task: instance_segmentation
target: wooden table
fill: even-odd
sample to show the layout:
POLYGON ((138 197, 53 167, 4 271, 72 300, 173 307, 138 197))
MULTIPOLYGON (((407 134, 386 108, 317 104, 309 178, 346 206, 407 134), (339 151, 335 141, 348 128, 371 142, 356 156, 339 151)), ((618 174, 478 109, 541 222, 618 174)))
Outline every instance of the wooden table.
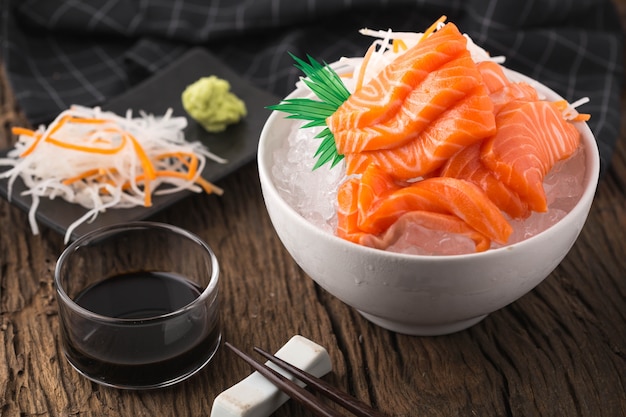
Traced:
MULTIPOLYGON (((196 232, 215 249, 222 266, 223 338, 248 351, 255 344, 274 352, 295 334, 301 334, 328 348, 335 369, 326 379, 393 416, 607 416, 626 416, 626 132, 624 128, 610 171, 599 185, 596 199, 582 234, 562 264, 532 292, 468 330, 441 337, 409 337, 378 328, 320 288, 299 269, 278 240, 263 205, 255 162, 218 183, 227 191, 222 198, 210 195, 191 196, 152 218, 196 232)), ((31 235, 26 214, 2 200, 0 204, 0 416, 208 416, 215 396, 250 373, 248 366, 225 349, 220 349, 210 366, 189 380, 171 388, 146 392, 133 392, 104 388, 81 377, 65 361, 58 340, 59 323, 52 282, 55 263, 64 246, 62 236, 44 227, 40 236, 31 235)), ((10 126, 26 124, 2 73, 0 77, 0 149, 11 145, 10 126)), ((276 416, 306 416, 310 413, 291 401, 277 411, 276 416)))

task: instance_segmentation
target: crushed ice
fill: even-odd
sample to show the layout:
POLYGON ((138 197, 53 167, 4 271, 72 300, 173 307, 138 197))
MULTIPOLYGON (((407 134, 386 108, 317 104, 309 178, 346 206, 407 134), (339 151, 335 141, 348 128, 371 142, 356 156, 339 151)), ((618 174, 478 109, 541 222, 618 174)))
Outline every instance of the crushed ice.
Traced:
MULTIPOLYGON (((320 140, 313 137, 320 131, 315 129, 299 129, 300 124, 294 123, 291 131, 282 147, 276 150, 273 156, 275 162, 272 171, 276 187, 284 200, 309 222, 330 233, 334 233, 336 226, 336 191, 345 178, 345 168, 342 162, 331 169, 329 163, 314 171, 313 167, 316 161, 314 155, 320 140)), ((559 162, 545 178, 544 185, 550 209, 545 213, 534 213, 525 220, 511 220, 514 231, 507 245, 513 244, 539 233, 561 220, 574 206, 582 194, 585 166, 584 150, 579 149, 576 154, 566 161, 559 162)), ((388 250, 412 254, 435 254, 446 255, 473 252, 473 242, 468 238, 447 233, 428 230, 416 226, 388 248, 388 250)), ((501 246, 494 243, 493 248, 501 246)))

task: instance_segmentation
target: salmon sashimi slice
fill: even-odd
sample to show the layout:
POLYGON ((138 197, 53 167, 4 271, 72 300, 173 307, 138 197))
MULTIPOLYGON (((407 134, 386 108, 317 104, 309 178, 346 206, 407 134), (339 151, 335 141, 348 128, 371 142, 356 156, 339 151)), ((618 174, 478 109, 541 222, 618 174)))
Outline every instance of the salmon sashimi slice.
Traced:
POLYGON ((488 96, 485 87, 481 85, 473 92, 445 112, 425 129, 413 140, 396 148, 345 154, 346 170, 348 174, 360 174, 371 164, 376 164, 383 170, 391 175, 397 180, 408 180, 426 175, 438 168, 449 158, 463 148, 495 134, 496 128, 492 102, 488 96))
POLYGON ((482 77, 485 86, 490 94, 495 93, 511 83, 506 75, 502 66, 495 62, 487 60, 488 61, 481 61, 477 63, 477 67, 482 77))
MULTIPOLYGON (((330 128, 334 135, 338 152, 342 154, 391 148, 403 145, 418 136, 420 132, 450 107, 465 97, 482 84, 482 80, 468 51, 429 74, 406 98, 394 116, 387 121, 363 127, 335 129, 330 128)), ((340 107, 337 112, 342 112, 340 107)))
POLYGON ((368 211, 389 208, 390 204, 385 199, 395 197, 394 193, 405 189, 403 185, 395 183, 390 177, 379 171, 373 165, 362 179, 351 177, 339 186, 337 197, 338 201, 336 233, 338 237, 359 244, 384 249, 397 240, 398 236, 406 229, 409 223, 415 224, 425 228, 466 236, 474 241, 476 251, 482 251, 490 248, 491 240, 485 234, 478 231, 457 215, 448 213, 443 210, 440 203, 432 203, 427 195, 420 197, 416 194, 409 203, 406 199, 397 208, 392 217, 385 219, 385 226, 377 232, 373 232, 372 227, 366 225, 363 230, 363 218, 369 216, 368 211))
POLYGON ((536 101, 540 99, 535 88, 531 85, 525 82, 511 82, 507 76, 503 67, 498 63, 491 61, 482 61, 477 63, 477 67, 494 105, 494 113, 497 114, 504 105, 514 100, 525 101, 536 101))
POLYGON ((504 244, 512 232, 512 228, 499 209, 478 186, 468 181, 446 177, 433 177, 402 188, 387 197, 369 211, 367 222, 359 221, 360 229, 367 231, 374 231, 382 225, 389 225, 403 214, 410 211, 423 210, 455 215, 464 221, 471 227, 496 242, 504 244))
POLYGON ((514 83, 511 83, 505 86, 501 89, 495 92, 490 94, 490 98, 493 104, 494 110, 494 114, 498 114, 505 105, 513 101, 526 101, 531 102, 540 100, 537 92, 535 88, 529 84, 524 82, 518 82, 514 83))
POLYGON ((498 63, 491 61, 482 61, 477 64, 477 69, 479 70, 494 106, 494 113, 497 114, 505 104, 515 100, 524 101, 536 101, 540 99, 535 88, 531 85, 525 82, 511 82, 507 76, 503 67, 498 63))
POLYGON ((375 165, 370 165, 362 176, 356 196, 358 200, 358 228, 366 233, 381 234, 403 215, 408 212, 421 210, 454 215, 466 222, 469 226, 491 239, 504 244, 513 230, 498 208, 479 187, 468 181, 447 177, 434 177, 408 184, 399 184, 375 165))
POLYGON ((567 158, 573 154, 580 145, 580 134, 574 125, 566 121, 555 103, 544 101, 514 101, 505 105, 496 116, 497 131, 495 135, 485 140, 481 149, 481 161, 505 184, 520 195, 528 204, 531 210, 541 212, 547 211, 547 203, 543 185, 543 179, 557 161, 567 158))
POLYGON ((569 157, 580 147, 580 135, 574 124, 563 115, 567 104, 543 101, 532 83, 511 80, 506 69, 494 61, 474 62, 467 48, 467 41, 453 24, 449 23, 407 50, 364 85, 357 84, 356 90, 325 122, 334 136, 337 152, 345 157, 347 180, 338 188, 337 236, 359 244, 382 249, 411 242, 411 231, 421 234, 433 231, 465 236, 464 245, 474 243, 476 251, 488 250, 492 241, 505 245, 514 230, 506 218, 524 219, 533 211, 546 212, 547 203, 542 180, 557 162, 569 157))
POLYGON ((497 178, 493 171, 486 167, 480 158, 482 144, 478 142, 461 150, 447 160, 438 175, 446 177, 450 177, 467 180, 479 186, 487 195, 490 200, 499 208, 511 217, 516 219, 525 218, 531 214, 527 203, 521 199, 519 195, 508 187, 501 181, 497 178))
POLYGON ((384 215, 377 218, 371 218, 372 211, 387 199, 392 198, 395 193, 400 191, 410 184, 396 181, 389 173, 382 170, 376 165, 369 165, 363 173, 358 181, 359 186, 357 192, 353 196, 357 201, 357 227, 360 231, 372 234, 377 234, 381 233, 391 226, 399 217, 409 211, 418 210, 440 212, 439 206, 435 203, 430 201, 426 198, 421 199, 417 205, 418 196, 415 196, 411 206, 400 204, 394 207, 395 211, 390 210, 392 205, 388 204, 387 210, 384 215))
POLYGON ((359 244, 384 250, 395 244, 399 240, 407 233, 412 233, 411 229, 416 226, 440 232, 464 236, 470 239, 474 242, 474 248, 476 252, 481 252, 490 248, 491 242, 489 238, 473 229, 464 221, 453 215, 424 211, 412 211, 403 215, 388 229, 381 236, 363 233, 359 236, 359 244))
MULTIPOLYGON (((387 195, 402 188, 403 184, 396 182, 392 176, 375 165, 370 165, 362 174, 359 183, 359 188, 356 197, 358 201, 358 207, 359 223, 356 225, 361 229, 361 222, 366 220, 369 214, 369 210, 382 199, 387 195)), ((382 229, 376 232, 377 233, 383 230, 382 229)), ((388 227, 387 224, 384 228, 388 227)))
POLYGON ((358 209, 358 202, 359 181, 356 177, 351 177, 340 185, 337 192, 337 199, 338 205, 336 213, 337 215, 337 223, 336 232, 337 236, 346 240, 356 243, 360 243, 361 238, 364 234, 358 227, 358 220, 359 216, 358 209))
POLYGON ((401 236, 411 227, 416 226, 452 234, 464 236, 472 240, 475 245, 475 252, 487 251, 491 244, 491 240, 471 227, 467 223, 456 216, 428 211, 412 211, 402 215, 381 235, 375 235, 361 231, 358 226, 358 202, 359 180, 352 176, 339 187, 338 194, 337 226, 336 231, 337 236, 346 240, 362 245, 385 250, 398 241, 401 236))
POLYGON ((337 193, 337 220, 336 235, 342 238, 357 243, 362 244, 363 238, 371 233, 366 232, 361 229, 361 220, 367 217, 367 211, 383 197, 393 191, 399 190, 402 186, 394 181, 390 176, 373 166, 367 170, 361 178, 351 176, 339 186, 337 193))
POLYGON ((362 127, 382 122, 392 117, 412 90, 426 78, 428 74, 457 57, 466 50, 467 41, 454 24, 448 24, 427 38, 418 43, 396 58, 375 77, 352 94, 341 106, 340 110, 327 119, 327 126, 334 132, 344 129, 362 127))

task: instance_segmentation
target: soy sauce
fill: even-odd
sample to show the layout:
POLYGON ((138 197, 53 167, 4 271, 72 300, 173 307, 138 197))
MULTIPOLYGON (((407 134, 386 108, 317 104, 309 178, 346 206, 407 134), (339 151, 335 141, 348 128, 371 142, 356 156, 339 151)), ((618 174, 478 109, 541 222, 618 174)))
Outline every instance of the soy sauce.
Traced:
MULTIPOLYGON (((72 328, 62 329, 66 342, 66 354, 71 363, 86 376, 99 382, 119 387, 143 387, 158 386, 181 379, 199 369, 211 359, 219 344, 220 335, 216 303, 199 303, 183 314, 171 314, 195 301, 202 294, 202 288, 185 278, 171 273, 155 272, 136 272, 111 277, 85 289, 74 299, 77 304, 94 313, 107 317, 123 320, 119 324, 106 320, 95 326, 93 331, 79 340, 73 336, 72 328)), ((78 334, 84 335, 85 331, 81 330, 78 334)))
POLYGON ((202 289, 195 283, 175 274, 159 272, 134 272, 111 277, 85 289, 73 300, 79 305, 92 312, 108 317, 128 319, 136 319, 147 318, 170 313, 190 303, 200 296, 202 289))

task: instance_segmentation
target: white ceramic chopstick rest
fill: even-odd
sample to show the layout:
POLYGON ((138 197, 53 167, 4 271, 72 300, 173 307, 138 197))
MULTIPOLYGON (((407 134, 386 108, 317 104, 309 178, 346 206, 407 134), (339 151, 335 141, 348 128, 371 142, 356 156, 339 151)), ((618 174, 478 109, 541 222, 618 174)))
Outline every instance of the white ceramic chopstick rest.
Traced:
MULTIPOLYGON (((211 417, 267 417, 290 398, 256 371, 238 383, 223 392, 215 398, 211 412, 211 417)), ((325 348, 300 335, 295 335, 287 343, 276 352, 275 356, 315 376, 320 377, 331 371, 332 367, 329 355, 325 348)), ((266 364, 300 385, 304 386, 305 384, 297 380, 290 374, 268 361, 266 364)))

